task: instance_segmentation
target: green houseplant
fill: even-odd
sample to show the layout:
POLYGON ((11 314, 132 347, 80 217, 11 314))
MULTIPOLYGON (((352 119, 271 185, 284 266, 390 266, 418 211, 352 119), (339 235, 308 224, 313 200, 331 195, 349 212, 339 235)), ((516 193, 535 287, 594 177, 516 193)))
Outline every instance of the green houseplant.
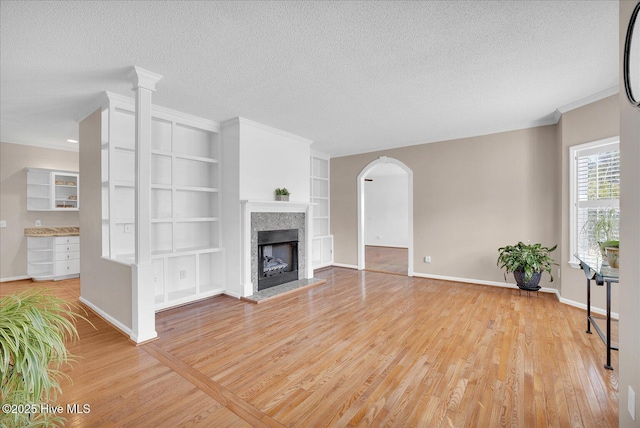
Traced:
POLYGON ((31 290, 17 295, 0 296, 0 400, 3 410, 12 406, 24 406, 16 411, 0 411, 0 427, 55 426, 63 424, 65 419, 59 415, 40 411, 40 405, 53 402, 61 391, 59 379, 66 376, 59 370, 62 365, 72 360, 64 342, 69 339, 73 341, 79 337, 75 324, 76 317, 85 318, 73 312, 69 303, 50 294, 43 290, 31 290), (34 405, 32 409, 25 410, 24 405, 34 405))
POLYGON ((289 192, 286 188, 277 188, 275 191, 276 196, 276 200, 281 201, 288 201, 290 193, 289 192))
POLYGON ((611 247, 615 248, 619 247, 618 233, 619 227, 619 218, 617 210, 613 208, 610 208, 602 214, 591 216, 583 226, 583 231, 586 235, 589 241, 590 245, 598 246, 603 256, 606 257, 606 248, 611 247))
POLYGON ((551 268, 555 263, 549 254, 557 248, 557 244, 550 248, 542 246, 540 243, 532 244, 526 244, 519 242, 515 245, 511 245, 499 248, 499 256, 497 261, 497 265, 506 271, 504 275, 506 282, 506 273, 513 273, 519 288, 531 290, 537 290, 541 287, 538 286, 543 271, 549 273, 551 283, 553 279, 551 268))

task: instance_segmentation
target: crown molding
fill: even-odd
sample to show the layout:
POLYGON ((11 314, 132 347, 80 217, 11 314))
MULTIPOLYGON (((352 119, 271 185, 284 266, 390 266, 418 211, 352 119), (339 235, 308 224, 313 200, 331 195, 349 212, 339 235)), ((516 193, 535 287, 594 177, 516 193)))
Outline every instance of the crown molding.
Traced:
POLYGON ((619 93, 619 86, 615 86, 605 90, 584 98, 563 106, 558 107, 556 111, 560 113, 560 115, 572 110, 600 100, 619 93))
POLYGON ((37 142, 16 142, 4 141, 0 144, 13 144, 21 146, 29 146, 42 148, 54 150, 59 150, 71 152, 79 152, 79 143, 69 143, 69 146, 65 145, 57 144, 53 144, 37 142))
MULTIPOLYGON (((220 123, 156 105, 152 105, 152 115, 160 119, 176 121, 182 124, 199 128, 214 132, 220 132, 220 123)), ((73 119, 79 123, 95 112, 97 109, 106 107, 110 102, 120 108, 135 112, 135 99, 115 93, 105 91, 98 96, 73 119)))

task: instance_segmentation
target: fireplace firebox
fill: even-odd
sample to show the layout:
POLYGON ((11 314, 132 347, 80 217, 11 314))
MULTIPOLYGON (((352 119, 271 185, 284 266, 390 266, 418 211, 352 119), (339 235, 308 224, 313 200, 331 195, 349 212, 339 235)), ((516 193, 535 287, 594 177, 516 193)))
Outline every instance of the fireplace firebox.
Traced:
POLYGON ((299 279, 298 272, 298 229, 288 229, 285 230, 258 231, 258 290, 261 290, 299 279))

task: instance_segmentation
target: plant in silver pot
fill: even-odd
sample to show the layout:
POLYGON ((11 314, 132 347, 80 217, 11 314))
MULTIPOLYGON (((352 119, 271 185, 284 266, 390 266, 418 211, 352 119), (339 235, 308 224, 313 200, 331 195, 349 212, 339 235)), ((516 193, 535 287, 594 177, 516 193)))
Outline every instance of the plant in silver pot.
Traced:
POLYGON ((288 201, 289 199, 290 192, 285 188, 278 188, 275 190, 276 200, 279 201, 288 201))
POLYGON ((552 265, 557 265, 549 254, 556 249, 557 245, 550 247, 544 247, 540 243, 532 244, 526 244, 519 242, 515 245, 511 245, 499 248, 499 256, 497 261, 497 265, 506 271, 504 275, 506 282, 506 273, 513 273, 518 287, 522 289, 536 291, 540 289, 539 283, 542 274, 545 270, 549 274, 551 283, 553 280, 551 270, 552 265))

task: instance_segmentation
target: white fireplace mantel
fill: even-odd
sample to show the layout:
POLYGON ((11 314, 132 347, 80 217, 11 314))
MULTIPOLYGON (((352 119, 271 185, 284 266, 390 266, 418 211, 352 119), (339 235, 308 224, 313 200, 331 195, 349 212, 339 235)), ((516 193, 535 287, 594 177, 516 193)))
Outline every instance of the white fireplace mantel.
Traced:
POLYGON ((307 261, 304 272, 300 272, 301 279, 309 279, 313 278, 312 256, 311 252, 313 235, 312 216, 313 203, 292 201, 270 201, 248 200, 241 200, 241 215, 242 241, 241 245, 243 298, 254 294, 251 278, 251 213, 259 212, 264 213, 305 213, 305 257, 307 261))

